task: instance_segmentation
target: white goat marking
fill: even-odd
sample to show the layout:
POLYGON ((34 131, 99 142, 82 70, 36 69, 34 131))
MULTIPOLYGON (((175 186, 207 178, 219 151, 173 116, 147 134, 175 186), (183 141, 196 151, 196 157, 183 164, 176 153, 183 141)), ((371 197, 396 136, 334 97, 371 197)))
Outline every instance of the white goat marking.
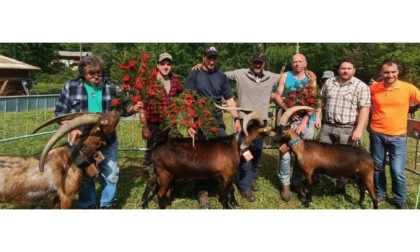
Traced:
POLYGON ((16 163, 14 162, 12 163, 8 162, 0 161, 0 167, 3 168, 11 168, 16 166, 16 163))

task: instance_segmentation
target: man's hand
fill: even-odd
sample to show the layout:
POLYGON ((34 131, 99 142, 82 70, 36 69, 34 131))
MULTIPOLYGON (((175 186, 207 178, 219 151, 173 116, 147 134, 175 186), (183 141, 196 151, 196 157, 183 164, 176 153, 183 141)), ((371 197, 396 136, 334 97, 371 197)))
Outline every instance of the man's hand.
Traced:
POLYGON ((202 64, 198 63, 200 64, 196 64, 194 67, 193 66, 191 70, 199 70, 202 66, 202 64))
POLYGON ((313 74, 315 73, 309 70, 304 70, 306 76, 308 76, 308 78, 314 80, 314 82, 317 78, 315 74, 313 74))
POLYGON ((74 130, 69 133, 70 143, 75 144, 77 144, 78 138, 78 136, 82 134, 82 131, 80 129, 76 129, 74 130))
POLYGON ((195 134, 197 133, 195 129, 191 128, 187 128, 189 129, 187 130, 190 137, 193 138, 194 138, 195 134))
POLYGON ((149 140, 151 138, 151 134, 149 129, 146 125, 145 127, 142 127, 142 138, 146 140, 149 140))

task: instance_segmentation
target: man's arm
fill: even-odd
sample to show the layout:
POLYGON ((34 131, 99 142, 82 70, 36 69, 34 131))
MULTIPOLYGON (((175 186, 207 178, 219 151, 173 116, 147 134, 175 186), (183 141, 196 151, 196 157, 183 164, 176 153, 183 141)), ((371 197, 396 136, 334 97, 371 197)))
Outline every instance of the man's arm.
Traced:
MULTIPOLYGON (((230 112, 234 120, 235 126, 234 124, 235 132, 239 132, 242 131, 242 127, 239 120, 238 111, 236 110, 231 110, 230 112)), ((233 97, 232 97, 226 100, 226 102, 228 107, 237 107, 236 104, 236 103, 233 97)))
POLYGON ((282 74, 278 83, 277 89, 275 94, 272 97, 274 102, 278 105, 284 109, 287 109, 287 107, 282 96, 284 92, 285 85, 285 81, 287 76, 287 72, 286 74, 282 74))

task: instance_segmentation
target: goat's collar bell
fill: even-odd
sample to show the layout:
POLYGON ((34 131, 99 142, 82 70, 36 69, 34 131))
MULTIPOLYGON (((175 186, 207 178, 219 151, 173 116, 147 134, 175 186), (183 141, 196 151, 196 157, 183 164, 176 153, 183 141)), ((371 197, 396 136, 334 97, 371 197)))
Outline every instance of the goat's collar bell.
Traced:
POLYGON ((291 147, 295 146, 300 140, 301 140, 299 136, 297 136, 297 137, 293 139, 290 141, 289 140, 288 146, 291 147))

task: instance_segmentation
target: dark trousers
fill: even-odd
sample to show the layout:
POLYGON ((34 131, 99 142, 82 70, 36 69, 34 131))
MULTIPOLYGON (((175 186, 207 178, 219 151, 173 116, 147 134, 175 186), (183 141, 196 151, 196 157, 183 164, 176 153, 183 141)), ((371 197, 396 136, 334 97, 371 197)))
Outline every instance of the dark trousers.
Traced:
MULTIPOLYGON (((239 165, 238 180, 238 186, 240 191, 244 191, 251 190, 251 183, 253 180, 257 180, 258 171, 261 158, 263 149, 264 139, 254 140, 249 148, 249 150, 254 158, 248 162, 242 157, 239 165)), ((264 125, 267 126, 267 121, 264 119, 264 125)), ((242 124, 242 119, 241 122, 242 124)))

